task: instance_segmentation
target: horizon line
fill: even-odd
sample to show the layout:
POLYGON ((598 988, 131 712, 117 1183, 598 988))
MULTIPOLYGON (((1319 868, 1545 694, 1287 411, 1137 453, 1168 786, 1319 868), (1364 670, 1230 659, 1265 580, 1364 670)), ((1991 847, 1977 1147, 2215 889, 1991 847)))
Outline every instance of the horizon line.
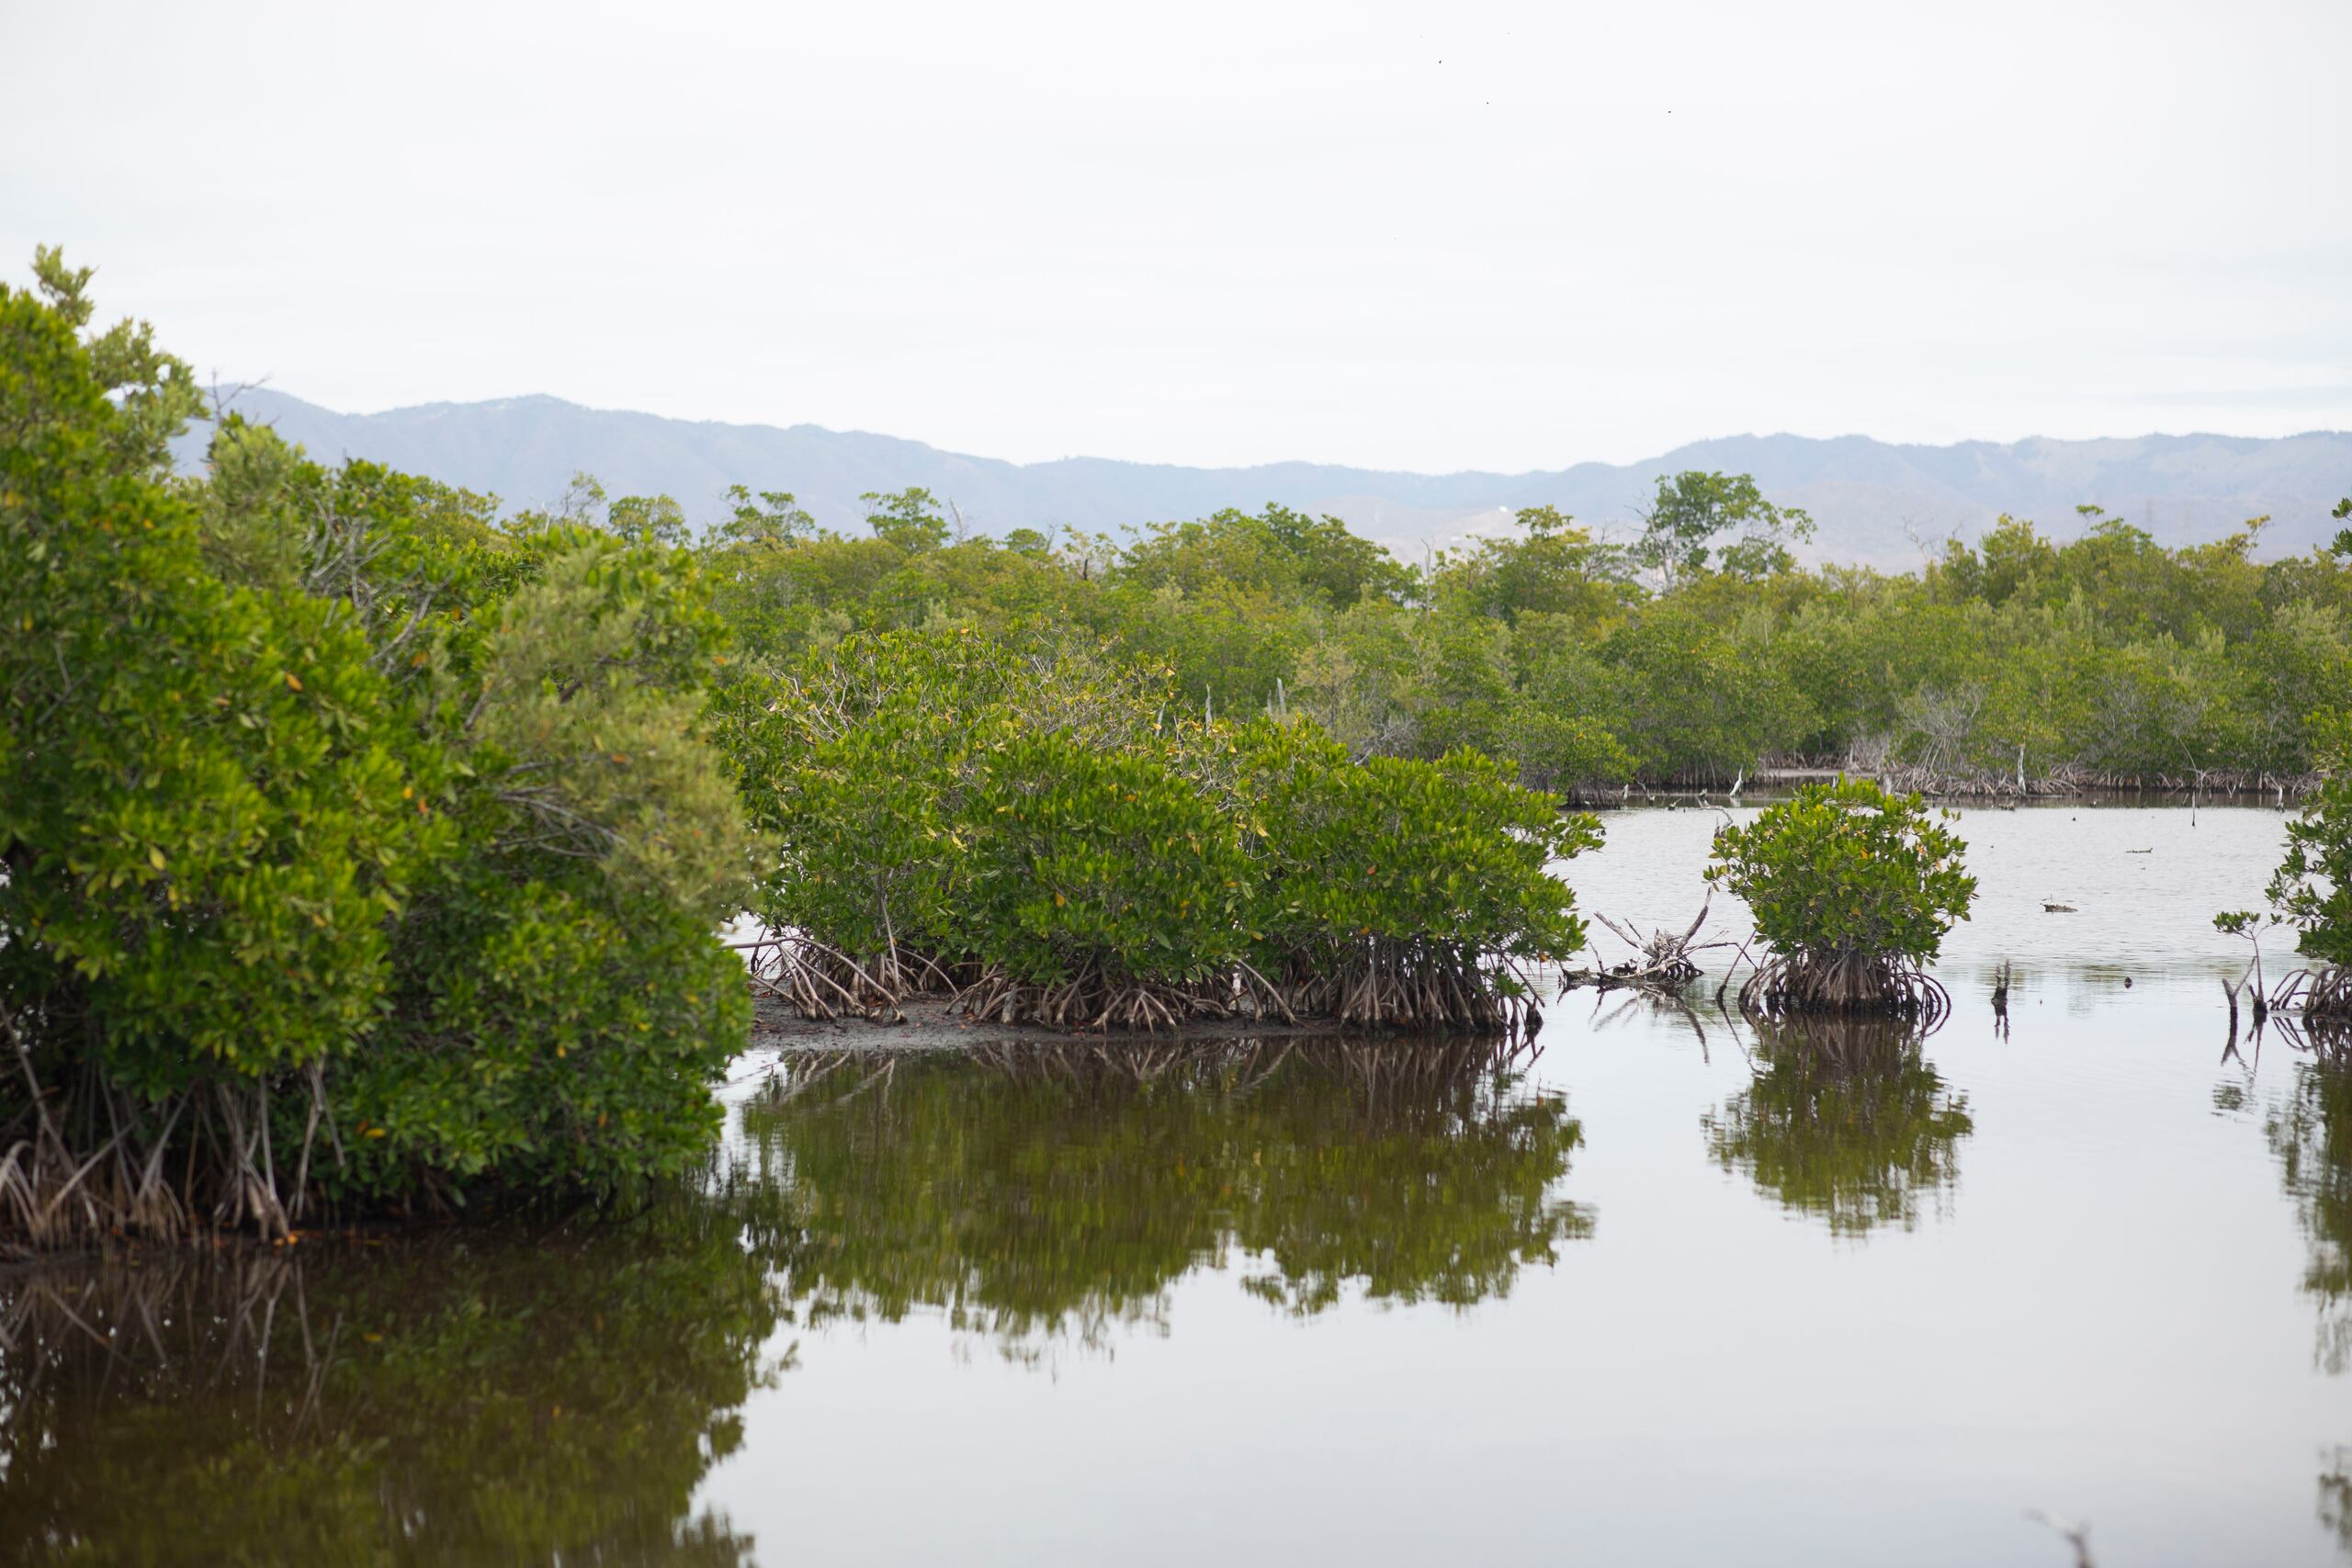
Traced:
POLYGON ((441 399, 368 411, 337 409, 274 387, 265 379, 234 385, 225 400, 231 407, 245 393, 266 392, 341 419, 370 420, 438 410, 472 410, 531 401, 553 403, 581 412, 655 420, 665 423, 783 433, 799 430, 903 443, 946 456, 1027 469, 1078 463, 1114 464, 1130 468, 1239 472, 1284 468, 1329 468, 1425 479, 1481 478, 1513 479, 1562 474, 1582 468, 1635 469, 1689 448, 1726 442, 1790 440, 1823 445, 1859 441, 1890 448, 1949 451, 1970 446, 2013 447, 2030 445, 2083 446, 2112 442, 2208 440, 2238 443, 2279 443, 2320 437, 2352 437, 2352 430, 2318 427, 2274 436, 2234 435, 2214 431, 2152 431, 2132 435, 2063 437, 2030 434, 2007 441, 1974 436, 1949 442, 1895 441, 1851 431, 1824 437, 1786 430, 1759 433, 1754 430, 1691 438, 1647 457, 1621 462, 1599 458, 1579 459, 1555 467, 1512 470, 1472 468, 1440 470, 1374 468, 1362 464, 1300 457, 1256 463, 1200 463, 1118 457, 1080 453, 1032 460, 1001 457, 942 446, 921 438, 855 427, 836 427, 807 420, 783 425, 770 422, 697 418, 584 403, 550 392, 528 392, 470 400, 441 399))

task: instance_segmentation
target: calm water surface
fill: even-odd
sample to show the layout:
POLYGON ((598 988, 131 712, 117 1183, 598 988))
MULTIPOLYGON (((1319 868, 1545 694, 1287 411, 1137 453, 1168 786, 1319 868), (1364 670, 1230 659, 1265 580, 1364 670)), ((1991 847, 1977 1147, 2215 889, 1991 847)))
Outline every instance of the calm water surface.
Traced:
MULTIPOLYGON (((2099 1563, 2325 1562, 2352 1548, 2352 1086, 2275 1036, 2232 1053, 2219 981, 2244 963, 2210 915, 2256 901, 2281 840, 2274 811, 2061 807, 1964 815, 1982 899, 1941 966, 1958 1011, 1925 1041, 1854 1029, 1791 1036, 1588 991, 1554 1005, 1534 1051, 1316 1043, 1148 1052, 1039 1043, 851 1062, 745 1060, 729 1089, 729 1147, 707 1196, 665 1201, 626 1224, 40 1273, 0 1280, 0 1552, 26 1562, 1127 1562, 1562 1560, 1601 1562, 2069 1563, 2072 1549, 2028 1511, 2087 1524, 2099 1563), (2006 1035, 1991 1013, 1988 976, 2007 958, 2018 972, 2006 1035)), ((1571 868, 1583 904, 1641 925, 1689 923, 1714 812, 1614 814, 1607 849, 1571 868)))

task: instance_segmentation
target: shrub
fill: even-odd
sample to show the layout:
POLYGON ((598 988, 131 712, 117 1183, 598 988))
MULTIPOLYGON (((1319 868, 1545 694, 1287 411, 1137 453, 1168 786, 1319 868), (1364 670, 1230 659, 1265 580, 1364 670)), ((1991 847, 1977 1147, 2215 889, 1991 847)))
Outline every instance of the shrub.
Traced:
POLYGON ((1061 732, 1009 738, 978 761, 967 822, 974 842, 968 919, 973 945, 990 975, 965 998, 967 1010, 1008 1022, 1024 1020, 1091 1027, 1172 1024, 1189 1016, 1227 1012, 1235 1004, 1234 968, 1243 957, 1250 867, 1241 852, 1235 823, 1196 784, 1177 773, 1160 748, 1098 750, 1061 732))
POLYGON ((978 959, 967 901, 974 818, 969 800, 989 747, 1015 734, 1052 730, 1089 748, 1116 747, 1151 734, 1155 710, 1168 699, 1147 671, 1114 671, 1080 644, 1013 635, 997 638, 961 626, 853 637, 777 678, 746 677, 731 682, 714 701, 714 729, 731 757, 753 820, 776 835, 780 854, 764 879, 753 908, 786 946, 779 984, 810 1017, 888 1007, 909 991, 955 987, 977 978, 978 959))
POLYGON ((1463 750, 1432 763, 1382 757, 1351 767, 1341 750, 1310 727, 1260 724, 1244 732, 1240 746, 1250 827, 1263 864, 1250 922, 1258 949, 1290 1008, 1358 1025, 1487 1030, 1514 1024, 1533 994, 1527 965, 1563 959, 1584 944, 1572 893, 1549 867, 1600 842, 1600 826, 1591 816, 1562 814, 1557 797, 1520 787, 1510 766, 1463 750))
POLYGON ((1752 823, 1718 829, 1707 879, 1728 887, 1750 905, 1758 934, 1773 955, 1743 987, 1743 1003, 1766 1012, 1878 1010, 1940 1015, 1949 1000, 1924 970, 1955 921, 1966 918, 1976 883, 1962 870, 1962 842, 1937 821, 1953 814, 1931 811, 1917 795, 1894 795, 1870 781, 1844 780, 1803 787, 1791 798, 1764 808, 1752 823))
MULTIPOLYGON (((2326 771, 2299 814, 2286 824, 2287 851, 2266 892, 2275 919, 2296 930, 2298 952, 2316 961, 2316 966, 2286 977, 2271 1005, 2295 1009, 2315 1018, 2352 1018, 2352 714, 2324 709, 2312 716, 2314 748, 2326 771)), ((2216 918, 2219 927, 2242 934, 2256 922, 2253 914, 2239 912, 2216 918)))
POLYGON ((283 1234, 320 1193, 369 1202, 459 1196, 464 1183, 597 1189, 691 1162, 717 1124, 707 1088, 749 1024, 740 970, 712 932, 744 899, 750 844, 723 767, 693 728, 718 636, 688 552, 533 520, 493 529, 474 499, 358 465, 332 475, 259 428, 224 428, 216 479, 195 486, 158 476, 174 371, 123 329, 83 344, 80 279, 42 261, 47 299, 0 290, 0 1043, 18 1063, 0 1084, 0 1233, 40 1246, 119 1229, 170 1235, 226 1224, 283 1234))
POLYGON ((1562 816, 1556 797, 1520 788, 1513 767, 1460 750, 1431 764, 1381 757, 1359 767, 1312 722, 1204 723, 1179 706, 1165 674, 1070 640, 952 627, 851 638, 783 677, 738 679, 716 701, 716 720, 758 821, 777 833, 782 853, 757 905, 779 942, 775 986, 808 1016, 886 1011, 909 991, 953 981, 967 1011, 1004 1021, 1155 1027, 1202 1015, 1312 1013, 1358 1024, 1487 1031, 1517 1022, 1532 995, 1527 966, 1576 951, 1584 939, 1569 891, 1548 867, 1599 840, 1593 818, 1562 816))
POLYGON ((199 1222, 142 1157, 180 1121, 183 1139, 210 1134, 223 1166, 200 1199, 232 1223, 274 1206, 266 1087, 272 1079, 308 1086, 323 1059, 349 1052, 370 1027, 390 960, 385 915, 399 907, 407 869, 435 836, 413 808, 415 761, 365 646, 325 605, 229 587, 203 569, 196 508, 153 476, 153 451, 132 436, 75 324, 87 314, 51 278, 51 299, 0 288, 0 1041, 19 1062, 0 1090, 0 1225, 21 1239, 45 1243, 120 1224, 167 1229, 199 1222))
MULTIPOLYGON (((790 938, 790 992, 809 1017, 882 1006, 930 978, 923 954, 944 921, 946 890, 962 853, 942 809, 963 744, 952 708, 928 682, 855 680, 843 660, 830 690, 804 679, 739 676, 713 696, 710 719, 752 820, 775 836, 775 860, 764 869, 752 906, 770 932, 790 938)), ((842 651, 874 655, 873 639, 856 639, 842 651)))

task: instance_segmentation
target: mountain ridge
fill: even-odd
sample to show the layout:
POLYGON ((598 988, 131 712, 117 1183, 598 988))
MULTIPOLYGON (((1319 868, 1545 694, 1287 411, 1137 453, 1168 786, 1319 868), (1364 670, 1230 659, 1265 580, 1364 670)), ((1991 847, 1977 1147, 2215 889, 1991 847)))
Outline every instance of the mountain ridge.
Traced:
MULTIPOLYGON (((882 433, 675 419, 633 411, 593 409, 543 393, 345 415, 266 387, 238 391, 229 404, 329 461, 362 457, 529 506, 554 502, 574 472, 593 472, 612 494, 670 493, 700 523, 720 512, 727 485, 792 491, 822 525, 854 529, 863 515, 859 494, 921 485, 956 503, 976 530, 997 535, 1017 526, 1096 531, 1273 502, 1335 515, 1408 558, 1464 536, 1507 528, 1516 508, 1550 502, 1600 528, 1627 526, 1658 475, 1690 467, 1749 472, 1777 502, 1805 507, 1821 525, 1811 558, 1905 565, 1948 536, 1972 536, 2003 513, 2030 517, 2060 536, 2077 532, 2076 504, 2098 504, 2174 546, 2216 538, 2253 515, 2270 514, 2263 553, 2296 552, 2334 536, 2330 508, 2352 489, 2352 432, 2313 431, 2273 439, 2199 434, 1948 444, 1889 443, 1857 434, 1826 437, 1746 434, 1695 441, 1633 464, 1586 462, 1513 474, 1473 469, 1438 475, 1298 460, 1216 468, 1075 456, 1026 464, 962 453, 882 433)), ((181 461, 201 461, 202 431, 182 438, 181 461)))

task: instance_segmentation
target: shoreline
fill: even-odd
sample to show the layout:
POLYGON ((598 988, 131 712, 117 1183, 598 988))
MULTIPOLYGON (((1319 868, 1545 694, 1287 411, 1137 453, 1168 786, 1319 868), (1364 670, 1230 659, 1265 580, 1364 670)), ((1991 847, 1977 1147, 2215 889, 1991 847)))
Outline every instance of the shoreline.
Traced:
MULTIPOLYGON (((858 1018, 808 1021, 781 998, 759 995, 745 1050, 789 1053, 963 1050, 995 1044, 1046 1045, 1085 1042, 1180 1045, 1247 1040, 1333 1038, 1442 1042, 1469 1038, 1462 1034, 1391 1032, 1385 1034, 1348 1030, 1328 1020, 1203 1019, 1169 1030, 1059 1030, 1037 1024, 1013 1025, 967 1019, 953 1011, 952 998, 919 995, 900 1004, 901 1021, 877 1021, 858 1018)), ((1505 1039, 1501 1033, 1478 1038, 1505 1039)))

